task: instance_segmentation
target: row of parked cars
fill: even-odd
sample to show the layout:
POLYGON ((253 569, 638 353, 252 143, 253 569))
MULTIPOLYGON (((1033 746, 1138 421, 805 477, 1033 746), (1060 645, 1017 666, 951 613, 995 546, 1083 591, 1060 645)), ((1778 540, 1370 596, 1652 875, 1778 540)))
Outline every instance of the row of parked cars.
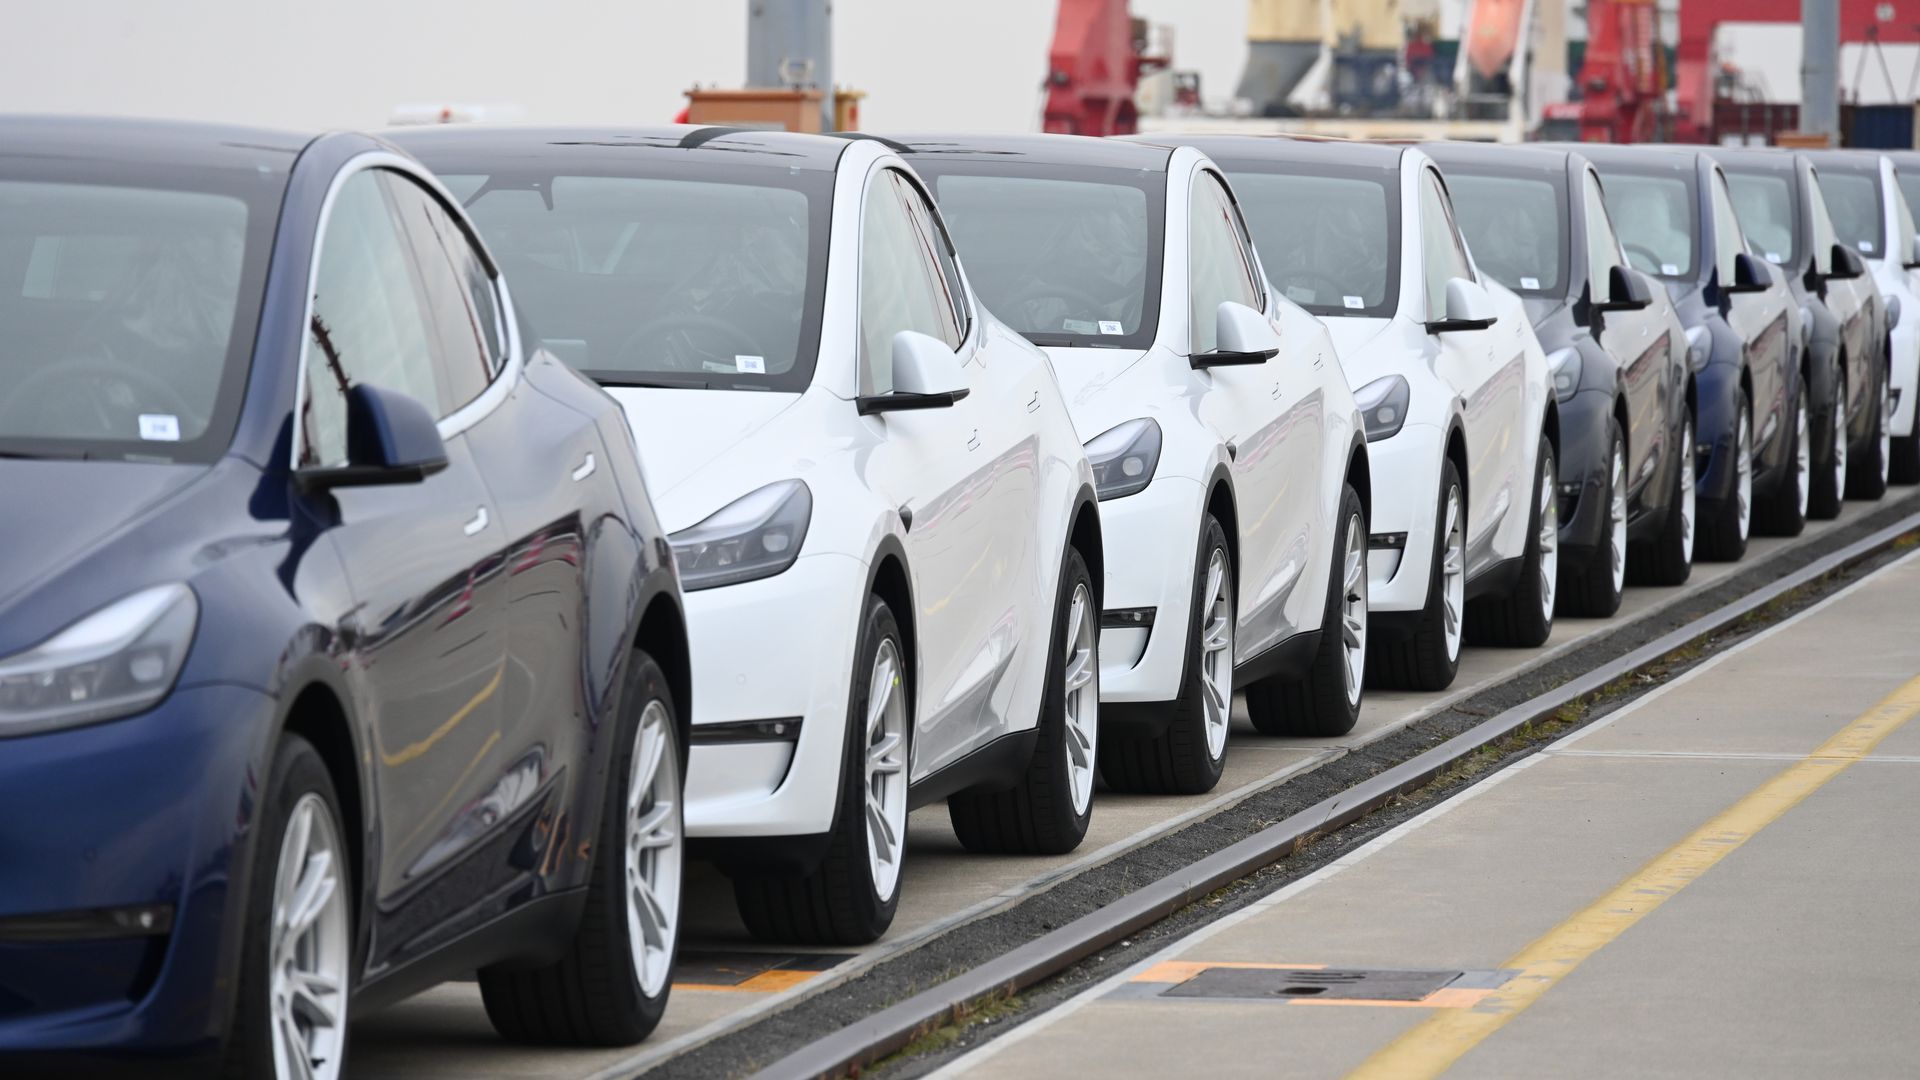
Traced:
POLYGON ((1902 187, 1920 183, 1920 158, 1690 148, 1418 146, 1253 138, 833 137, 724 129, 441 129, 312 137, 193 125, 27 118, 0 121, 0 551, 0 1052, 293 1077, 341 1075, 349 1014, 472 972, 500 1034, 531 1043, 624 1045, 652 1031, 669 997, 688 859, 717 864, 752 935, 770 942, 860 944, 884 934, 900 900, 908 811, 943 799, 959 842, 975 852, 1063 854, 1086 836, 1097 791, 1202 794, 1222 776, 1236 694, 1262 734, 1337 737, 1355 726, 1365 687, 1446 688, 1466 642, 1538 647, 1559 615, 1611 616, 1630 581, 1678 585, 1700 558, 1738 559, 1753 529, 1785 535, 1920 474, 1915 228, 1902 187))

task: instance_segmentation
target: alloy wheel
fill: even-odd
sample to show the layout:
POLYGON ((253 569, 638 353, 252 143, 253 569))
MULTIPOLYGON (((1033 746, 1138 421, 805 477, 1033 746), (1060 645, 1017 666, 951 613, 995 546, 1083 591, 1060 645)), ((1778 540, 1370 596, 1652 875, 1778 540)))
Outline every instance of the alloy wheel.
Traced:
POLYGON ((1743 542, 1750 534, 1753 477, 1751 423, 1750 413, 1743 409, 1739 415, 1736 444, 1736 478, 1735 491, 1738 533, 1743 542))
POLYGON ((1690 419, 1684 424, 1680 458, 1681 475, 1678 482, 1681 489, 1681 547, 1686 564, 1691 565, 1693 557, 1697 501, 1697 466, 1694 447, 1695 430, 1690 419))
POLYGON ((1616 442, 1613 448, 1610 469, 1610 493, 1609 508, 1610 520, 1608 534, 1609 562, 1613 591, 1617 594, 1624 588, 1627 541, 1627 498, 1624 453, 1620 444, 1616 442))
POLYGON ((341 870, 344 850, 323 797, 310 791, 296 802, 282 838, 274 883, 269 932, 272 1039, 275 1076, 280 1080, 335 1080, 340 1076, 346 1029, 345 1013, 349 946, 347 896, 341 870))
POLYGON ((627 901, 626 910, 633 971, 645 997, 657 997, 665 988, 671 973, 680 907, 683 844, 680 775, 673 723, 663 703, 655 698, 643 710, 636 734, 627 791, 625 872, 627 901))
POLYGON ((864 795, 871 882, 882 902, 892 897, 898 885, 904 847, 907 812, 907 711, 899 649, 892 637, 883 638, 875 656, 869 684, 865 734, 864 795))
POLYGON ((1839 391, 1832 409, 1833 419, 1832 465, 1834 470, 1834 492, 1843 494, 1846 488, 1848 453, 1848 436, 1846 426, 1845 405, 1846 397, 1844 384, 1839 391))
POLYGON ((1199 626, 1205 735, 1209 760, 1217 760, 1223 755, 1228 735, 1233 687, 1233 666, 1234 620, 1232 583, 1225 549, 1215 548, 1210 554, 1206 575, 1203 607, 1199 626))
POLYGON ((1803 520, 1809 506, 1811 471, 1810 423, 1804 394, 1796 408, 1796 440, 1795 481, 1798 486, 1797 502, 1799 515, 1803 520))
POLYGON ((1891 398, 1883 384, 1879 393, 1879 403, 1880 421, 1878 434, 1880 469, 1880 477, 1883 487, 1890 476, 1891 448, 1891 398))
POLYGON ((1349 518, 1347 526, 1340 611, 1346 694, 1349 707, 1358 706, 1362 692, 1365 668, 1368 613, 1367 536, 1361 516, 1356 515, 1349 518))
POLYGON ((1539 518, 1539 572, 1541 576, 1540 596, 1545 619, 1550 623, 1554 608, 1558 561, 1558 501, 1554 493, 1555 465, 1550 456, 1540 467, 1541 482, 1538 494, 1539 518))
POLYGON ((1098 697, 1096 636, 1091 614, 1093 607, 1089 586, 1083 581, 1076 584, 1070 601, 1067 632, 1064 641, 1065 730, 1068 758, 1067 763, 1072 806, 1076 815, 1086 812, 1092 799, 1098 732, 1098 697))
POLYGON ((1441 569, 1442 577, 1442 606, 1444 641, 1447 657, 1450 662, 1459 656, 1462 636, 1462 613, 1465 605, 1464 586, 1464 516, 1458 486, 1448 489, 1443 520, 1444 525, 1441 569))

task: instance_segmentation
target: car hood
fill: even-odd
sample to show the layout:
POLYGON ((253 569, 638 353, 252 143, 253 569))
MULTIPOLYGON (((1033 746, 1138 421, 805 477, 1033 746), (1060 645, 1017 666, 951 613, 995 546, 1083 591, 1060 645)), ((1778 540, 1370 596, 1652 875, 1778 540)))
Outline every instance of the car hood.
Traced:
POLYGON ((1077 413, 1080 407, 1101 395, 1134 369, 1150 350, 1131 350, 1095 348, 1043 347, 1043 351, 1050 361, 1063 397, 1070 410, 1077 413))
POLYGON ((1393 325, 1395 319, 1334 316, 1321 318, 1337 355, 1344 361, 1347 357, 1359 351, 1393 325))
POLYGON ((607 391, 623 408, 635 438, 650 496, 658 504, 693 475, 766 426, 802 399, 798 394, 727 390, 607 387, 607 391))
POLYGON ((1521 298, 1524 310, 1531 325, 1538 329, 1549 324, 1549 321, 1570 309, 1570 304, 1565 298, 1528 296, 1521 298))
POLYGON ((1543 349, 1550 353, 1571 343, 1576 336, 1577 327, 1572 314, 1572 306, 1565 298, 1539 298, 1529 297, 1522 300, 1529 321, 1543 349))
POLYGON ((5 491, 8 509, 0 518, 0 612, 30 588, 47 581, 208 472, 209 466, 198 465, 89 461, 0 459, 0 491, 5 491))

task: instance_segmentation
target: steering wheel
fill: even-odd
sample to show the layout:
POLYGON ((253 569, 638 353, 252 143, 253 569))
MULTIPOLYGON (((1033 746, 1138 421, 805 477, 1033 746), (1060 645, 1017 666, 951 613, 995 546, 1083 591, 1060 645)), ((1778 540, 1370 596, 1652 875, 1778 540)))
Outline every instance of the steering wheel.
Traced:
POLYGON ((618 352, 619 368, 633 370, 666 370, 696 373, 709 373, 703 363, 708 360, 732 362, 737 355, 765 355, 765 351, 752 334, 736 324, 716 317, 693 313, 683 313, 663 317, 643 325, 627 337, 618 352), (684 334, 684 347, 672 348, 674 334, 684 334), (721 343, 736 346, 730 352, 720 348, 721 343), (705 331, 701 338, 694 338, 692 331, 705 331))
POLYGON ((199 411, 191 408, 177 390, 149 372, 106 357, 66 360, 39 370, 19 383, 0 407, 0 416, 12 421, 28 413, 46 414, 63 393, 71 400, 90 407, 91 417, 75 417, 91 423, 91 428, 69 433, 114 438, 128 438, 125 423, 134 404, 123 405, 106 400, 101 392, 103 382, 116 381, 133 388, 145 398, 141 412, 170 412, 177 417, 198 417, 199 411))
POLYGON ((1628 242, 1622 240, 1622 247, 1630 258, 1636 254, 1645 258, 1645 266, 1651 268, 1648 272, 1658 272, 1664 263, 1653 250, 1644 246, 1628 242))

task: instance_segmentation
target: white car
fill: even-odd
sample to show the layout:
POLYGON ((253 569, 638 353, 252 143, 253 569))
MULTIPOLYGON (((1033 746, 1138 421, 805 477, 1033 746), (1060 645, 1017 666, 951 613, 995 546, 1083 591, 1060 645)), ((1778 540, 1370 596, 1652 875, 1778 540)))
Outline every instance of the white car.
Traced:
POLYGON ((1114 790, 1194 794, 1214 788, 1223 770, 1233 692, 1243 688, 1255 728, 1271 734, 1339 735, 1357 720, 1365 669, 1367 452, 1350 392, 1324 326, 1269 288, 1232 193, 1218 169, 1197 150, 1059 135, 994 137, 904 136, 897 142, 931 184, 982 296, 1000 318, 1048 351, 1095 470, 1107 545, 1106 609, 1102 617, 1102 777, 1114 790))
POLYGON ((1916 224, 1892 157, 1870 151, 1820 151, 1808 153, 1817 168, 1837 239, 1858 249, 1886 304, 1891 329, 1888 335, 1889 370, 1886 427, 1889 477, 1896 483, 1920 483, 1920 283, 1914 269, 1920 266, 1920 251, 1916 251, 1916 224))
POLYGON ((623 130, 453 129, 413 132, 398 140, 434 168, 467 204, 545 346, 594 378, 623 404, 683 581, 695 686, 686 813, 688 834, 731 878, 746 927, 763 940, 864 943, 886 931, 898 903, 908 808, 946 797, 957 836, 975 851, 1060 853, 1076 847, 1089 825, 1097 754, 1102 549, 1093 475, 1044 354, 996 320, 975 299, 919 178, 880 143, 774 132, 685 127, 623 130))
POLYGON ((1368 675, 1376 685, 1423 690, 1442 689, 1454 680, 1463 637, 1487 644, 1538 646, 1551 632, 1557 564, 1557 416, 1543 352, 1518 296, 1478 272, 1455 225, 1445 182, 1429 157, 1415 147, 1222 135, 1188 140, 1225 168, 1245 211, 1269 278, 1283 294, 1321 317, 1329 328, 1365 423, 1374 481, 1369 564, 1372 642, 1368 675))

